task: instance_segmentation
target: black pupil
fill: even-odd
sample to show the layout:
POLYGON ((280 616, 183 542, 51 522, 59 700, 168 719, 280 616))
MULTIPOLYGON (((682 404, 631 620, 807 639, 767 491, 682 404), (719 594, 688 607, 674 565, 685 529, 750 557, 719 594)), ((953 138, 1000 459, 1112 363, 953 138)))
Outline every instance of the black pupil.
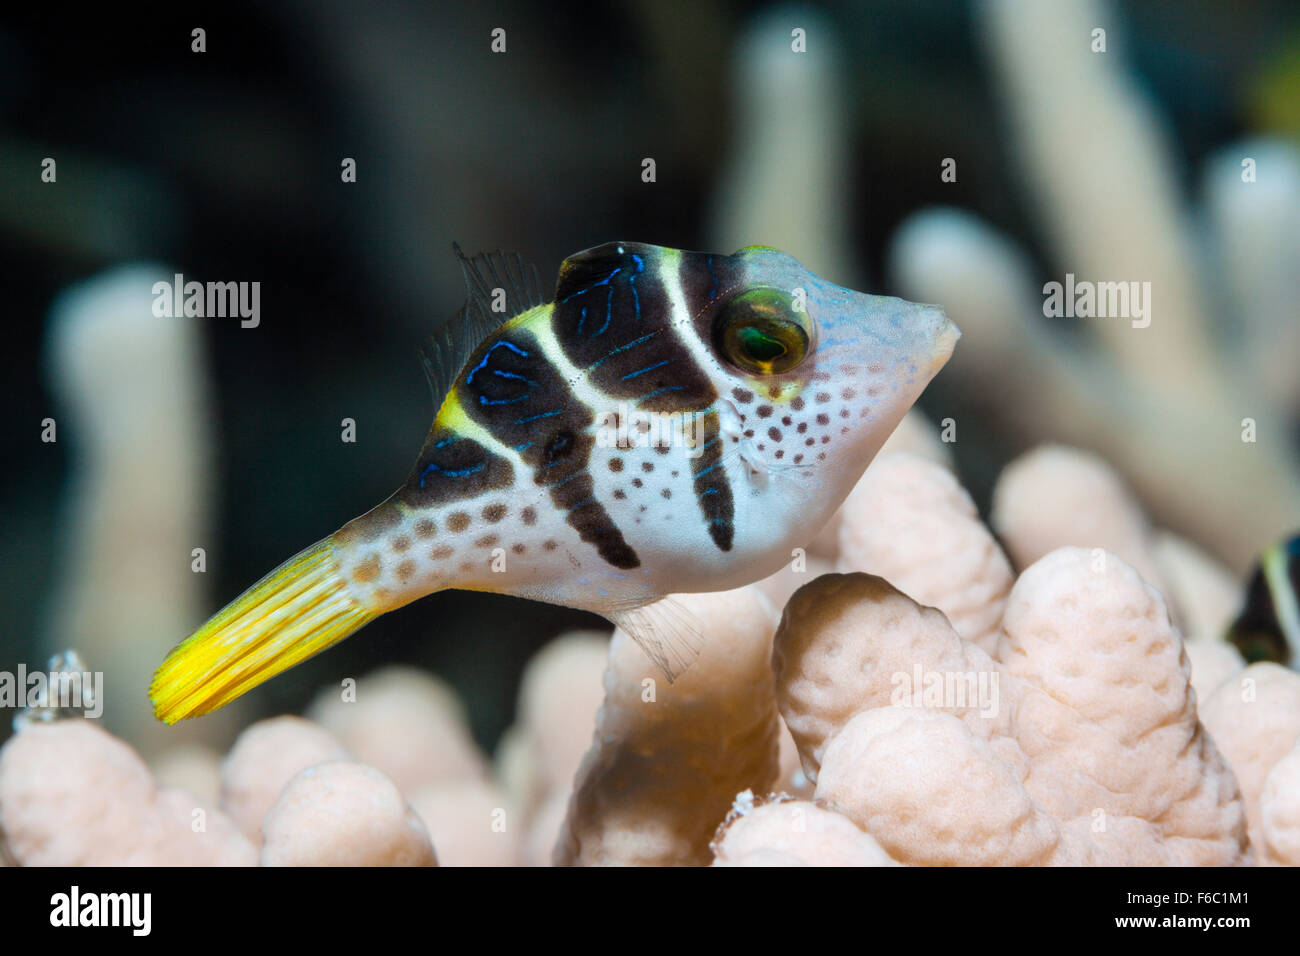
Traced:
POLYGON ((739 338, 748 356, 754 360, 762 362, 771 362, 785 353, 787 349, 779 340, 760 329, 749 325, 739 330, 739 338))

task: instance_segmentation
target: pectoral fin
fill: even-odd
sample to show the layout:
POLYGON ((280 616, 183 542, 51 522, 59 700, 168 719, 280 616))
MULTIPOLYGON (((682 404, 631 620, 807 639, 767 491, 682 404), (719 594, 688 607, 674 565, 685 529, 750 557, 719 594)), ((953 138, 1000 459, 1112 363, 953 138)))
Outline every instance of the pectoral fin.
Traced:
POLYGON ((644 606, 607 615, 615 624, 629 635, 663 673, 670 684, 696 661, 703 646, 699 623, 686 607, 669 596, 644 606))

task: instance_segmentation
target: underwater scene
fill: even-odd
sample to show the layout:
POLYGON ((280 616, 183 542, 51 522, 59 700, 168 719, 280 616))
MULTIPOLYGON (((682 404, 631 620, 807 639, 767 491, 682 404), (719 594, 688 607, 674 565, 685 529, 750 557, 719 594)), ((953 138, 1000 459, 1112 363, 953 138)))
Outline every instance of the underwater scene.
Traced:
MULTIPOLYGON (((87 8, 70 29, 51 11, 0 13, 0 280, 9 299, 0 439, 0 868, 164 867, 1271 867, 1300 862, 1300 7, 1282 0, 1223 3, 1164 0, 864 0, 352 5, 324 2, 87 8)), ((65 875, 46 915, 53 927, 105 925, 107 909, 65 875)), ((1250 909, 1214 900, 1186 919, 1246 920, 1250 909)), ((1161 901, 1133 894, 1096 915, 1108 919, 1161 901)))

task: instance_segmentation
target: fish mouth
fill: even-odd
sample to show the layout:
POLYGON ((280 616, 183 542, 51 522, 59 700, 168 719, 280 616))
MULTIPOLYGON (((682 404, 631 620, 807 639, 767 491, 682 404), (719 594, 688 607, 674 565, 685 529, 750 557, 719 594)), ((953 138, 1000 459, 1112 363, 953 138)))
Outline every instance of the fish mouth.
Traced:
POLYGON ((921 307, 935 318, 937 328, 931 338, 931 366, 936 372, 945 365, 955 350, 956 344, 963 334, 952 320, 948 317, 940 305, 925 305, 921 307))
POLYGON ((902 320, 906 331, 903 348, 909 353, 916 365, 926 370, 932 378, 949 360, 962 334, 940 305, 906 302, 902 320))

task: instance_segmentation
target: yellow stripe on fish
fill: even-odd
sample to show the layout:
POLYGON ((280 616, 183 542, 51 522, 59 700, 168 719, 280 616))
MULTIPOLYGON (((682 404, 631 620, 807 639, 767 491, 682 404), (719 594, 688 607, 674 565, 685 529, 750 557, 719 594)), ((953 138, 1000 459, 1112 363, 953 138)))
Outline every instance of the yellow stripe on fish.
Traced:
POLYGON ((787 254, 753 245, 729 256, 615 241, 566 258, 551 302, 542 302, 533 271, 514 255, 461 257, 470 294, 460 320, 435 344, 430 376, 442 404, 406 484, 388 500, 267 576, 174 650, 155 676, 152 694, 160 718, 170 721, 207 712, 351 633, 379 614, 446 587, 491 591, 594 611, 624 626, 669 676, 688 664, 699 637, 681 615, 660 610, 667 594, 733 588, 771 574, 831 516, 901 417, 949 357, 959 334, 938 308, 854 292, 823 281, 787 254))

